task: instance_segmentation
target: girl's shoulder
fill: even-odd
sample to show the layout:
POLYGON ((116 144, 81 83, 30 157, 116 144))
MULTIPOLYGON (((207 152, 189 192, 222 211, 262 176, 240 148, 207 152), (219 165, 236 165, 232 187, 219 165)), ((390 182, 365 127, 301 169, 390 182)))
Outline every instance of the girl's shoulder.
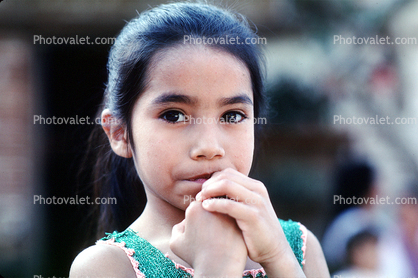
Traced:
POLYGON ((295 222, 291 220, 286 221, 279 219, 281 225, 287 240, 300 264, 304 271, 307 277, 330 277, 326 261, 319 242, 315 235, 299 222, 295 222))
POLYGON ((72 263, 69 276, 70 278, 75 277, 136 277, 135 273, 131 266, 130 262, 127 258, 125 253, 118 247, 110 245, 98 245, 96 244, 86 249, 79 253, 72 263))

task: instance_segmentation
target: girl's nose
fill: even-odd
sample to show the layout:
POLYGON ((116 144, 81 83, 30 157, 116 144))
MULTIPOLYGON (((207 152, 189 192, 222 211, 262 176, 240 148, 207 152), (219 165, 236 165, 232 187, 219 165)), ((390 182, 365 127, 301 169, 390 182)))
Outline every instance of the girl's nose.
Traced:
POLYGON ((195 160, 202 160, 204 159, 209 160, 217 158, 221 158, 225 156, 225 151, 221 143, 221 131, 217 124, 202 124, 194 130, 196 135, 193 139, 194 141, 190 151, 190 157, 195 160))

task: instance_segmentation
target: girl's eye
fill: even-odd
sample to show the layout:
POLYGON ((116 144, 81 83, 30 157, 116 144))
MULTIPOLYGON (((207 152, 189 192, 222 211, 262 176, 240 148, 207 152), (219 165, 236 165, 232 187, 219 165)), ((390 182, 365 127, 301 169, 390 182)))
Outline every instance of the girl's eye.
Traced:
POLYGON ((225 113, 222 117, 222 121, 226 122, 227 123, 237 123, 241 122, 245 119, 247 118, 243 113, 234 111, 233 111, 225 113))
POLYGON ((174 110, 170 110, 162 114, 160 117, 161 118, 166 121, 170 123, 184 122, 186 119, 185 115, 182 112, 174 110))

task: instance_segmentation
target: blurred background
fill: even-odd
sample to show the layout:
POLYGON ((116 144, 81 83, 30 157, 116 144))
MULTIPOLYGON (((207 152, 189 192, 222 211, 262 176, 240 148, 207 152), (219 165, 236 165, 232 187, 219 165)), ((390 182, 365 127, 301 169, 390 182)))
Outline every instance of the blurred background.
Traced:
MULTIPOLYGON (((259 36, 268 39, 264 47, 267 64, 267 92, 271 109, 263 133, 251 176, 266 183, 279 218, 297 220, 306 225, 321 241, 332 273, 338 271, 340 278, 355 273, 365 278, 378 273, 393 277, 418 277, 418 204, 390 204, 396 199, 416 201, 418 170, 418 1, 392 0, 258 0, 254 1, 210 1, 243 13, 258 29, 259 36), (389 204, 352 205, 353 196, 360 198, 389 198, 389 204), (353 36, 360 38, 369 38, 368 43, 352 40, 353 36), (346 206, 340 201, 346 197, 346 206)), ((77 176, 92 126, 64 124, 39 124, 34 117, 94 117, 100 103, 106 79, 106 62, 111 43, 84 45, 40 43, 39 38, 66 37, 114 38, 128 20, 142 11, 166 1, 88 0, 0 0, 0 274, 6 277, 66 277, 73 259, 83 248, 94 243, 89 230, 89 205, 34 205, 34 196, 53 197, 88 196, 89 190, 77 187, 77 176)))

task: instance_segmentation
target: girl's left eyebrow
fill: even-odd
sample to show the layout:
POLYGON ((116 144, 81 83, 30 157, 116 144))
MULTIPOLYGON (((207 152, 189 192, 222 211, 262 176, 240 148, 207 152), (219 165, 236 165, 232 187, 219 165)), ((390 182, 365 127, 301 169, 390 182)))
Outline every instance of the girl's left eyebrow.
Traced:
POLYGON ((240 104, 238 103, 244 104, 253 105, 253 103, 251 99, 245 94, 241 94, 233 97, 224 98, 221 98, 218 102, 221 107, 224 106, 236 104, 240 104))
POLYGON ((193 97, 190 97, 186 95, 174 93, 168 93, 159 96, 152 101, 153 106, 154 105, 158 105, 172 103, 182 103, 191 105, 196 103, 197 101, 198 100, 193 97))
MULTIPOLYGON (((170 103, 181 103, 191 105, 196 104, 199 100, 195 97, 193 97, 182 94, 172 93, 168 93, 159 96, 152 101, 152 105, 162 105, 170 103)), ((236 104, 247 104, 252 106, 253 104, 252 100, 245 94, 240 94, 235 96, 231 97, 220 98, 217 102, 220 107, 236 104)))

